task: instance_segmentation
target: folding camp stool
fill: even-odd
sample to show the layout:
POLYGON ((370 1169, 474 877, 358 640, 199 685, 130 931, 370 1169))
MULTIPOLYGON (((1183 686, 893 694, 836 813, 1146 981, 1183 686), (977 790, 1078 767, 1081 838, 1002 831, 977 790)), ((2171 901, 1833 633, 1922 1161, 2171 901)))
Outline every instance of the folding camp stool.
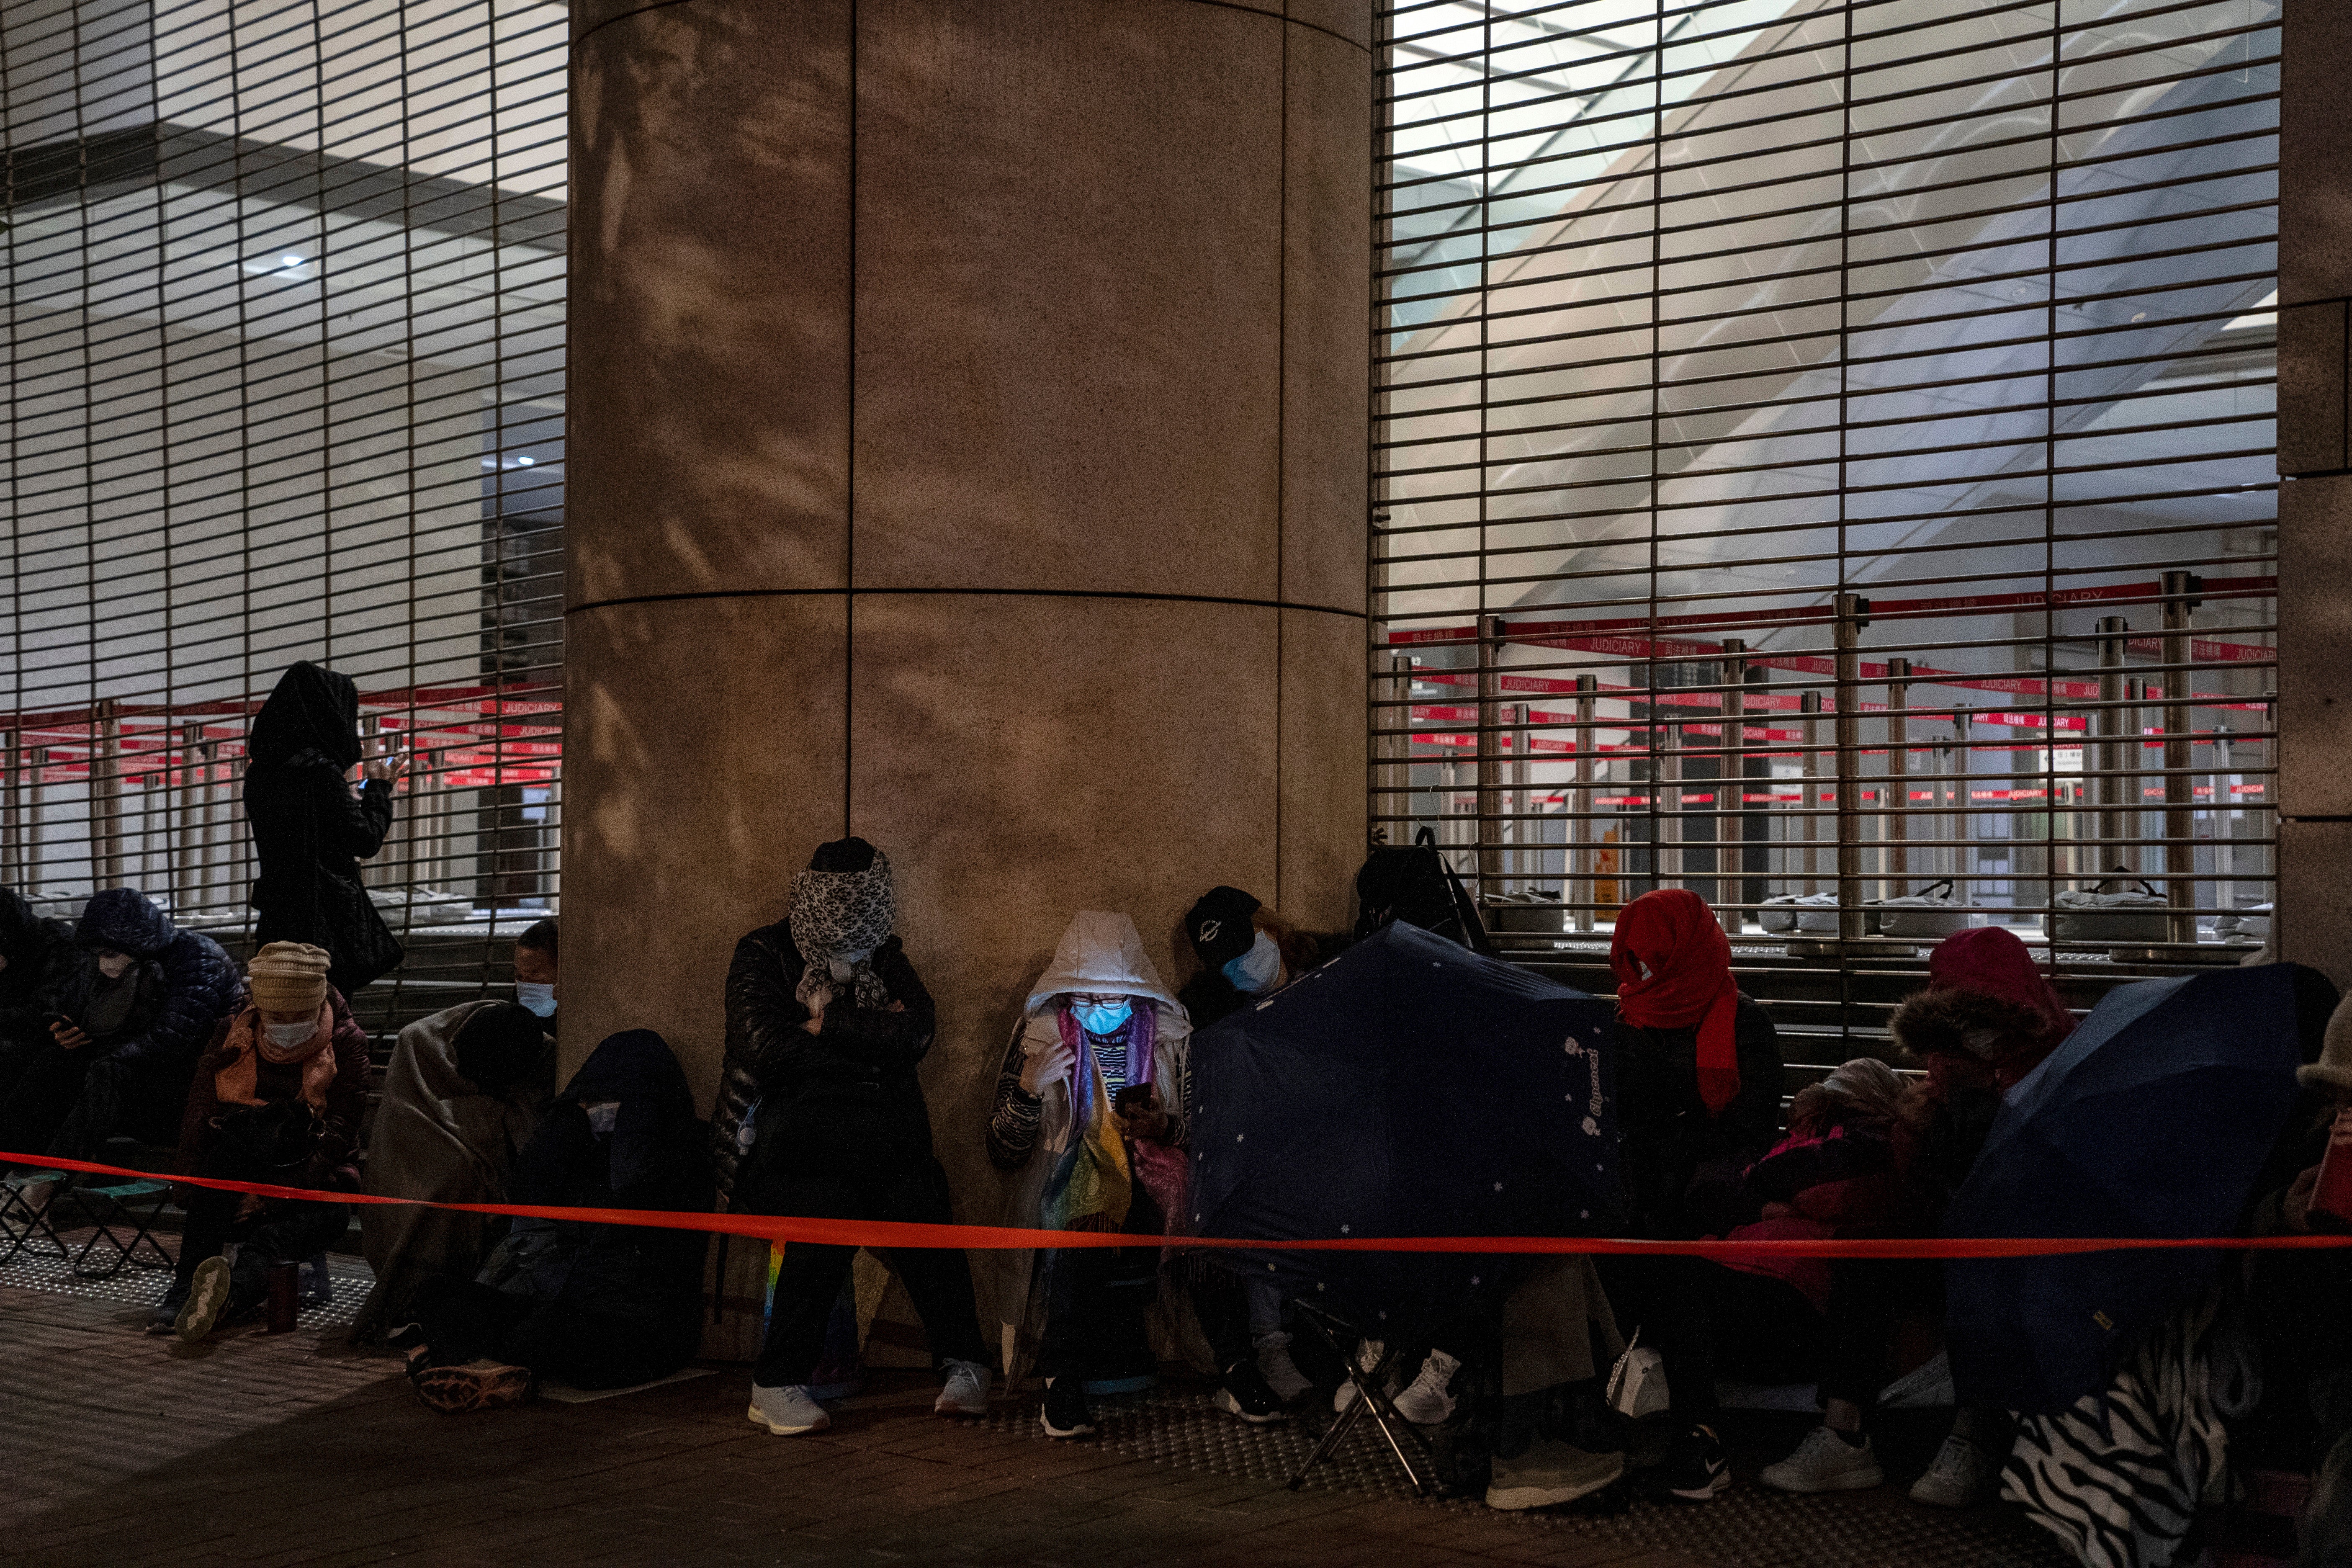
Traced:
POLYGON ((1330 1311, 1301 1299, 1293 1302, 1300 1322, 1312 1326, 1343 1363, 1359 1395, 1328 1426, 1319 1443, 1286 1483, 1288 1489, 1297 1490, 1315 1466, 1332 1455, 1360 1417, 1370 1414, 1418 1495, 1427 1496, 1432 1489, 1400 1438, 1401 1432, 1434 1474, 1434 1458, 1422 1434, 1398 1411, 1386 1391, 1386 1382, 1403 1352, 1403 1342, 1388 1339, 1378 1364, 1367 1373, 1349 1346, 1370 1336, 1330 1311))
POLYGON ((66 1251, 55 1216, 59 1204, 74 1202, 92 1234, 72 1256, 72 1273, 79 1279, 107 1280, 136 1262, 142 1243, 152 1256, 152 1266, 172 1269, 175 1261, 152 1237, 152 1228, 168 1202, 172 1184, 163 1180, 138 1179, 65 1187, 53 1197, 47 1215, 51 1238, 58 1241, 61 1256, 66 1251))
POLYGON ((47 1255, 61 1261, 69 1257, 69 1250, 59 1237, 46 1206, 37 1207, 25 1195, 36 1182, 49 1186, 52 1204, 63 1181, 62 1173, 44 1173, 20 1184, 0 1183, 0 1266, 11 1263, 38 1240, 55 1250, 47 1255))

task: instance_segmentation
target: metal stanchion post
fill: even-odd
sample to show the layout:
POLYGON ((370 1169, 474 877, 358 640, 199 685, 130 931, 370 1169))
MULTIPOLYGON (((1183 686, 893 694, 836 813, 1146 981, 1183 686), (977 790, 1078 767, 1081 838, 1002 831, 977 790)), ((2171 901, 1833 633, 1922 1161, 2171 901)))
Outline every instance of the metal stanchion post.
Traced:
POLYGON ((1843 943, 1859 943, 1865 935, 1861 835, 1859 634, 1868 625, 1868 600, 1843 592, 1834 600, 1835 677, 1836 804, 1839 941, 1843 943))
MULTIPOLYGON (((1410 783, 1410 734, 1395 733, 1377 736, 1375 787, 1378 803, 1374 814, 1382 816, 1409 816, 1411 813, 1410 783)), ((1386 674, 1375 679, 1381 706, 1376 729, 1405 731, 1411 729, 1411 685, 1413 662, 1409 656, 1391 655, 1386 674)), ((1410 832, 1390 837, 1411 838, 1410 832)))
POLYGON ((1590 932, 1594 928, 1597 890, 1593 875, 1593 844, 1596 837, 1592 819, 1595 742, 1593 727, 1596 708, 1597 677, 1580 674, 1576 679, 1576 749, 1574 813, 1571 827, 1573 872, 1577 878, 1570 893, 1574 930, 1590 932))
POLYGON ((1744 855, 1745 851, 1744 712, 1745 647, 1743 639, 1727 638, 1720 644, 1724 656, 1717 671, 1723 688, 1716 801, 1717 913, 1727 933, 1736 938, 1741 934, 1745 919, 1744 855))
POLYGON ((2123 840, 2137 833, 2126 834, 2124 736, 2128 729, 2124 707, 2128 624, 2124 617, 2113 616, 2097 621, 2100 705, 2095 726, 2099 741, 2096 752, 2098 815, 2098 864, 2101 869, 2120 864, 2123 840))
POLYGON ((1654 879, 1660 889, 1679 889, 1682 885, 1683 866, 1682 845, 1682 734, 1680 725, 1657 720, 1659 705, 1654 699, 1652 709, 1658 779, 1653 784, 1657 801, 1658 843, 1654 847, 1655 867, 1654 879))
POLYGON ((1808 896, 1819 893, 1818 846, 1820 839, 1821 773, 1820 762, 1822 695, 1817 691, 1806 691, 1800 698, 1803 740, 1801 797, 1803 842, 1801 893, 1808 896))
POLYGON ((2201 580, 2190 572, 2177 571, 2165 573, 2161 580, 2164 675, 2164 858, 2167 899, 2170 908, 2168 939, 2176 944, 2196 942, 2196 908, 2191 695, 2189 676, 2191 614, 2201 602, 2201 580))
POLYGON ((1892 658, 1887 666, 1885 847, 1881 898, 1899 897, 1906 893, 1909 872, 1908 831, 1910 803, 1907 729, 1907 695, 1912 666, 1906 658, 1892 658))
POLYGON ((121 799, 121 724, 118 701, 107 698, 93 706, 90 721, 91 735, 87 779, 90 806, 90 866, 98 889, 122 886, 124 870, 121 799))
POLYGON ((1499 661, 1507 626, 1501 617, 1481 616, 1478 623, 1478 731, 1476 737, 1476 881, 1475 895, 1482 904, 1500 890, 1505 868, 1500 828, 1504 808, 1499 661))

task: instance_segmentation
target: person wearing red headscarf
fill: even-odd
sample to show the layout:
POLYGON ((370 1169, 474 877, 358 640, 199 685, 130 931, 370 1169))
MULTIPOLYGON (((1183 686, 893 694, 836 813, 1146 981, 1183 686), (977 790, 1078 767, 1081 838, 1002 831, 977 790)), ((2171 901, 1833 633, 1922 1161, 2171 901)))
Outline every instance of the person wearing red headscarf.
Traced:
MULTIPOLYGON (((1722 1234, 1745 1219, 1742 1173, 1779 1139, 1782 1066, 1775 1028, 1759 1004, 1740 993, 1731 971, 1729 943, 1710 905, 1692 891, 1675 889, 1646 893, 1621 910, 1611 949, 1621 1012, 1615 1033, 1622 1169, 1631 1236, 1654 1239, 1690 1239, 1722 1234)), ((1662 1464, 1639 1478, 1652 1496, 1706 1502, 1729 1484, 1729 1468, 1711 1423, 1716 1412, 1712 1288, 1691 1259, 1622 1258, 1600 1260, 1603 1283, 1622 1327, 1664 1354, 1673 1413, 1680 1436, 1662 1464)))
MULTIPOLYGON (((1895 1234, 1936 1235, 1951 1195, 1966 1179, 1987 1139, 2006 1091, 2038 1066, 2072 1032, 2076 1020, 2047 981, 2023 941, 2004 928, 1988 927, 1959 931, 1941 942, 1929 957, 1929 985, 1903 1002, 1888 1021, 1895 1043, 1926 1075, 1909 1091, 1895 1146, 1905 1211, 1895 1234)), ((1767 1486, 1799 1493, 1874 1488, 1885 1479, 1864 1428, 1866 1417, 1889 1376, 1888 1350, 1895 1324, 1906 1313, 1941 1313, 1943 1267, 1928 1260, 1841 1260, 1832 1267, 1821 1391, 1825 1420, 1788 1459, 1766 1468, 1759 1478, 1767 1486)), ((1910 1490, 1915 1501, 1955 1508, 1969 1506, 1989 1493, 2008 1445, 2003 1412, 1963 1409, 1929 1469, 1910 1490)))

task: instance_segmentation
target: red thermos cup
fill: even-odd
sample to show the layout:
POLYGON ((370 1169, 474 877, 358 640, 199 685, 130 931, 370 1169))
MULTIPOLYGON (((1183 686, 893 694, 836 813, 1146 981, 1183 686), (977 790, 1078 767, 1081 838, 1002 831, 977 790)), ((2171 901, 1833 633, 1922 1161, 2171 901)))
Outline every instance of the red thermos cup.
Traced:
POLYGON ((2334 1227, 2352 1230, 2352 1107, 2337 1111, 2327 1147, 2321 1162, 2316 1184, 2309 1207, 2313 1218, 2331 1221, 2334 1227))

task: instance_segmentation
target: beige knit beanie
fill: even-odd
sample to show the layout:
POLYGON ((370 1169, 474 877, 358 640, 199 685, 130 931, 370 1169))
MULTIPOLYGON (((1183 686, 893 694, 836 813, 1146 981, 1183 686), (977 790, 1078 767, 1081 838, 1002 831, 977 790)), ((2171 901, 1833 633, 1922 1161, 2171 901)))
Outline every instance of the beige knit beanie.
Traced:
POLYGON ((331 956, 326 950, 305 942, 278 942, 263 946, 247 965, 248 988, 255 1006, 271 1012, 314 1012, 326 1002, 331 956))
POLYGON ((2323 1047, 2319 1061, 2298 1068, 2297 1079, 2305 1087, 2326 1089, 2341 1092, 2352 1092, 2352 996, 2347 996, 2335 1008, 2326 1027, 2323 1047))

